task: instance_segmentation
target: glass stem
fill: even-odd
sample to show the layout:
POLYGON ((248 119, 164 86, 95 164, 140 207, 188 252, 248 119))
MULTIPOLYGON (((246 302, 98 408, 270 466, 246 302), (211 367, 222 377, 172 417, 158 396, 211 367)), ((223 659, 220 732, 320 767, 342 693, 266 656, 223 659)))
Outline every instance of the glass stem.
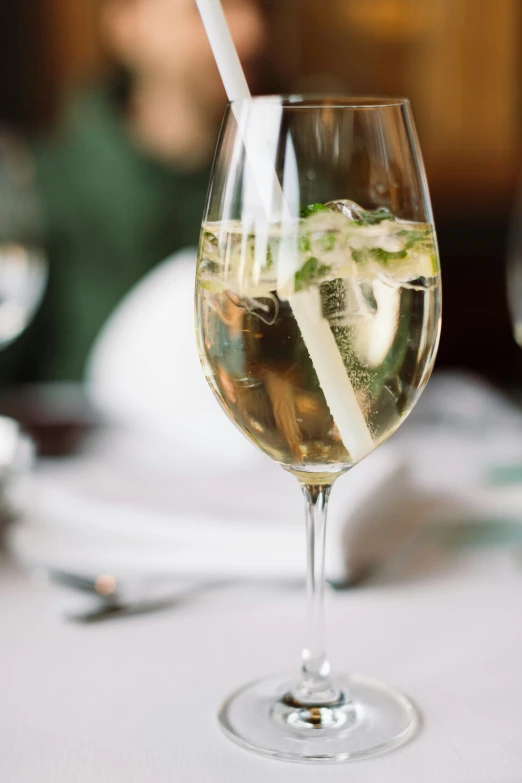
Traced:
POLYGON ((325 705, 335 703, 341 694, 335 689, 330 680, 330 665, 325 652, 324 629, 325 553, 327 507, 331 485, 316 485, 301 483, 306 506, 307 568, 307 630, 306 643, 302 653, 302 677, 293 692, 294 701, 304 705, 325 705))

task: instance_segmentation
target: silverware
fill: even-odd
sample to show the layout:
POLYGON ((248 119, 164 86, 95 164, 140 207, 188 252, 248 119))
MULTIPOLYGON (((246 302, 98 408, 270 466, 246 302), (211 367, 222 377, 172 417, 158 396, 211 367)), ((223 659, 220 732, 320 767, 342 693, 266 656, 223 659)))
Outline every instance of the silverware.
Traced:
MULTIPOLYGON (((163 610, 182 604, 201 592, 216 588, 223 588, 239 582, 243 583, 274 586, 274 582, 269 582, 265 579, 245 578, 229 579, 225 578, 213 579, 192 577, 190 580, 177 578, 169 574, 132 578, 119 578, 112 574, 104 573, 89 575, 51 568, 46 572, 50 581, 63 587, 90 595, 98 600, 94 608, 86 611, 67 615, 68 620, 84 624, 89 624, 107 620, 136 616, 163 610)), ((327 582, 330 588, 338 592, 359 586, 373 576, 377 569, 367 569, 351 581, 339 582, 327 582)), ((302 579, 277 579, 277 585, 302 588, 302 579)))
POLYGON ((126 603, 120 603, 114 600, 104 601, 99 602, 97 607, 91 610, 77 613, 67 614, 65 619, 82 624, 92 624, 107 620, 123 618, 141 615, 155 612, 181 605, 185 600, 189 600, 190 597, 204 588, 201 586, 187 591, 182 594, 175 595, 162 599, 137 601, 126 603))
POLYGON ((48 580, 66 588, 85 593, 99 599, 105 603, 121 605, 155 600, 162 600, 184 595, 189 591, 198 590, 209 587, 229 585, 232 580, 223 577, 212 579, 203 576, 183 577, 177 577, 170 574, 158 574, 141 577, 118 577, 109 573, 89 574, 73 572, 55 568, 47 569, 48 580))
MULTIPOLYGON (((87 594, 98 600, 94 608, 83 612, 67 615, 67 620, 87 624, 107 620, 141 615, 174 607, 188 601, 197 594, 215 588, 224 588, 238 581, 246 581, 250 584, 267 584, 266 580, 255 579, 237 580, 222 578, 210 580, 193 578, 184 580, 167 575, 157 575, 146 578, 126 579, 118 578, 111 574, 85 575, 58 569, 48 569, 47 576, 51 582, 75 591, 87 594)), ((286 586, 301 586, 301 580, 279 580, 286 586)))
POLYGON ((49 569, 47 572, 49 579, 54 583, 99 597, 108 600, 115 600, 119 599, 117 588, 117 581, 114 576, 107 574, 101 574, 93 577, 78 574, 57 569, 49 569))

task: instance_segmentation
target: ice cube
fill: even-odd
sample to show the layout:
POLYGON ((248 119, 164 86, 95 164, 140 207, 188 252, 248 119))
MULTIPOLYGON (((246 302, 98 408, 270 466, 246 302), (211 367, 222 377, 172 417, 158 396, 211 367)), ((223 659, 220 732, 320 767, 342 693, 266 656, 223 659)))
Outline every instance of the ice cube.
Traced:
POLYGON ((393 214, 387 208, 383 207, 373 210, 366 210, 355 202, 348 199, 340 199, 328 202, 324 205, 331 211, 340 213, 349 220, 364 225, 372 225, 380 223, 386 220, 395 221, 393 214))
POLYGON ((337 200, 334 200, 327 203, 325 205, 330 211, 339 212, 349 219, 360 223, 364 223, 364 216, 366 212, 364 209, 351 200, 345 199, 341 199, 337 200))

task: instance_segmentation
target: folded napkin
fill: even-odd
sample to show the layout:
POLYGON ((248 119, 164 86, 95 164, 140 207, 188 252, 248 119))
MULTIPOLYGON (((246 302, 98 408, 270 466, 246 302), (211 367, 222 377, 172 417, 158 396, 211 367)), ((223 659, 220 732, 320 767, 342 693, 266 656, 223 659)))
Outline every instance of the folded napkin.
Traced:
MULTIPOLYGON (((407 459, 415 483, 422 491, 460 496, 473 503, 473 495, 479 493, 494 496, 498 490, 506 487, 509 482, 502 480, 503 472, 507 480, 509 467, 522 467, 522 413, 520 407, 500 391, 475 374, 467 372, 439 372, 432 379, 405 426, 401 427, 393 439, 394 444, 407 459)), ((522 471, 518 482, 522 487, 522 471)), ((516 471, 510 474, 516 479, 516 471)))
POLYGON ((520 547, 522 543, 522 414, 519 406, 511 399, 477 375, 467 372, 445 372, 435 375, 409 420, 395 435, 392 442, 409 466, 411 480, 423 502, 423 517, 427 536, 435 535, 438 541, 457 546, 520 547))
POLYGON ((194 321, 194 291, 196 250, 187 248, 153 270, 125 298, 103 329, 93 349, 87 372, 87 387, 92 401, 108 421, 122 425, 142 437, 183 455, 183 460, 210 474, 218 465, 236 468, 255 458, 252 446, 223 413, 205 379, 196 348, 194 321))
MULTIPOLYGON (((142 440, 129 435, 112 433, 91 446, 91 453, 74 460, 41 463, 34 479, 34 511, 10 531, 10 547, 25 564, 91 573, 105 572, 144 575, 163 572, 182 577, 212 577, 299 578, 304 575, 305 555, 304 506, 296 480, 265 458, 252 459, 248 467, 233 471, 188 472, 172 455, 155 449, 145 453, 142 440)), ((327 557, 329 579, 341 582, 353 580, 392 551, 409 533, 416 522, 408 473, 393 449, 383 449, 347 476, 341 478, 333 490, 330 510, 327 557)))

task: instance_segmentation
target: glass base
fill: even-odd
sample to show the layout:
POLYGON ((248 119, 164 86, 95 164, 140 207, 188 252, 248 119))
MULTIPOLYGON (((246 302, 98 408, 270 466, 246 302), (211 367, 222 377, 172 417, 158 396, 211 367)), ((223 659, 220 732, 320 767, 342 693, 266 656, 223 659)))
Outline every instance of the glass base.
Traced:
POLYGON ((379 682, 357 675, 332 678, 341 695, 337 701, 320 707, 302 706, 290 694, 295 683, 288 677, 274 677, 257 681, 242 688, 227 699, 218 714, 221 727, 229 738, 244 747, 261 755, 299 762, 342 762, 366 758, 389 751, 407 742, 416 732, 420 724, 419 714, 413 704, 399 692, 379 682))

